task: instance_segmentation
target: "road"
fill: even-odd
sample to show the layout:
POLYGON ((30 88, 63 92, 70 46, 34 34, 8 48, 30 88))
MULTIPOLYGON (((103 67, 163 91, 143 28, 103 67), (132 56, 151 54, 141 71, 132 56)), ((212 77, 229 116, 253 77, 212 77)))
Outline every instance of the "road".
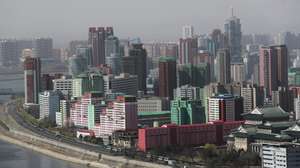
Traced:
POLYGON ((121 155, 123 155, 121 153, 117 153, 112 150, 111 148, 109 149, 108 150, 105 146, 99 145, 90 144, 81 142, 75 138, 74 139, 62 136, 59 136, 59 137, 54 133, 43 128, 38 127, 34 125, 32 125, 24 121, 23 119, 17 111, 16 108, 13 103, 8 103, 6 107, 6 110, 8 114, 14 118, 14 119, 18 124, 26 129, 30 130, 30 131, 48 139, 58 141, 71 145, 88 150, 94 152, 110 155, 114 156, 121 155))
MULTIPOLYGON (((7 103, 6 108, 7 113, 14 118, 15 121, 22 127, 28 130, 45 138, 53 140, 58 141, 71 145, 84 149, 101 154, 104 154, 112 156, 121 156, 130 157, 137 156, 141 159, 138 160, 149 162, 153 162, 161 164, 165 164, 168 163, 169 158, 167 157, 155 155, 147 153, 139 152, 135 150, 116 150, 116 148, 109 147, 104 145, 98 145, 86 143, 81 141, 76 138, 70 138, 62 136, 58 136, 54 133, 46 129, 35 126, 24 121, 22 117, 20 115, 18 111, 17 113, 16 107, 13 102, 9 102, 11 103, 7 103)), ((171 159, 175 162, 173 163, 178 163, 181 162, 180 166, 176 164, 177 166, 173 165, 173 167, 183 167, 186 165, 190 165, 185 167, 189 168, 191 164, 192 165, 194 165, 191 167, 201 167, 204 165, 202 164, 197 164, 181 160, 177 160, 171 159)))

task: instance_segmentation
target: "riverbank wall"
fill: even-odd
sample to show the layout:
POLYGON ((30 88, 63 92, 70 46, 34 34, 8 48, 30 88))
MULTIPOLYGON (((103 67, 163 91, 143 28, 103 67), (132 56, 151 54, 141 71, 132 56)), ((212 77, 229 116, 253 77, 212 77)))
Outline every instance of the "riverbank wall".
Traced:
POLYGON ((67 144, 57 141, 47 139, 43 137, 29 134, 18 131, 11 129, 8 131, 2 128, 0 131, 0 139, 9 143, 17 145, 49 156, 55 158, 71 162, 78 164, 87 165, 91 167, 108 168, 152 168, 169 168, 169 166, 152 163, 129 159, 121 156, 112 156, 98 153, 67 144))

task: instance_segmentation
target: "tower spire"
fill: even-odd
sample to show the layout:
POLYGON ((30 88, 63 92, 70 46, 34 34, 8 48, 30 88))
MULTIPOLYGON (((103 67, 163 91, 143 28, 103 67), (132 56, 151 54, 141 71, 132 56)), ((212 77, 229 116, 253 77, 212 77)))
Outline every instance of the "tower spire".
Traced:
POLYGON ((231 7, 231 14, 232 18, 234 15, 234 11, 232 5, 231 7))

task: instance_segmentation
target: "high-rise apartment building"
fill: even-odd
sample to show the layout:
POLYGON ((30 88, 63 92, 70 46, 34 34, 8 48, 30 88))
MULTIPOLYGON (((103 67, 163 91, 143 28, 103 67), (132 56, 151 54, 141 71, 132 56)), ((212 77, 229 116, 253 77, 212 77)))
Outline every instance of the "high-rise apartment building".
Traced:
POLYGON ((181 38, 179 41, 179 64, 188 64, 193 62, 193 58, 197 56, 198 52, 198 42, 197 38, 181 38))
POLYGON ((89 114, 89 107, 92 103, 92 105, 101 104, 103 98, 101 93, 86 93, 82 96, 81 100, 79 100, 71 105, 70 112, 70 117, 71 121, 75 126, 82 127, 88 127, 89 117, 88 112, 89 114))
POLYGON ((226 20, 225 25, 224 24, 226 38, 228 39, 229 51, 231 58, 231 63, 242 62, 242 58, 241 51, 242 48, 241 43, 241 38, 242 36, 240 19, 235 16, 232 13, 232 16, 228 19, 226 20))
POLYGON ((189 85, 198 87, 202 87, 210 83, 210 68, 208 63, 201 63, 194 65, 192 64, 178 65, 178 70, 179 86, 185 85, 189 85))
POLYGON ((80 55, 74 55, 69 58, 69 74, 73 76, 74 77, 86 71, 88 67, 88 63, 86 58, 84 56, 80 55))
MULTIPOLYGON (((241 88, 241 97, 243 97, 243 103, 244 113, 248 113, 250 112, 259 105, 259 102, 256 101, 260 101, 257 98, 257 94, 259 94, 260 97, 261 95, 261 93, 258 93, 256 92, 258 91, 256 87, 252 85, 248 84, 247 85, 243 85, 241 88)), ((262 98, 263 100, 263 97, 262 98)))
POLYGON ((100 66, 101 64, 105 64, 105 39, 110 36, 113 36, 113 28, 111 27, 107 27, 106 29, 103 27, 97 27, 99 28, 94 27, 90 27, 89 30, 89 35, 88 44, 92 46, 92 57, 91 62, 93 67, 100 66))
POLYGON ((211 34, 210 36, 211 38, 211 42, 213 42, 209 44, 209 48, 207 49, 211 52, 209 53, 215 57, 217 55, 217 51, 222 48, 227 48, 228 46, 228 42, 227 38, 224 34, 220 29, 214 29, 211 34))
POLYGON ((245 82, 245 67, 244 63, 234 63, 232 64, 231 65, 231 79, 232 81, 242 83, 244 80, 245 82))
POLYGON ((92 49, 89 45, 88 47, 80 47, 76 48, 76 53, 74 54, 79 55, 86 59, 88 67, 89 66, 93 65, 92 64, 92 49))
POLYGON ((218 120, 225 121, 233 121, 238 120, 240 119, 239 115, 243 112, 243 103, 242 99, 233 96, 228 94, 222 94, 224 95, 219 95, 211 97, 208 100, 208 120, 211 121, 220 121, 218 120))
POLYGON ((79 48, 84 48, 88 47, 88 43, 87 41, 79 40, 74 40, 76 41, 71 41, 69 44, 69 49, 70 55, 74 55, 78 53, 77 52, 76 50, 79 48))
POLYGON ((287 49, 285 45, 280 45, 278 46, 261 47, 260 49, 259 64, 259 82, 260 86, 264 86, 266 90, 266 96, 271 98, 272 92, 278 90, 278 87, 287 87, 288 85, 288 56, 287 49))
POLYGON ((39 94, 40 115, 39 118, 40 120, 45 118, 49 118, 50 121, 55 122, 56 120, 56 112, 58 112, 60 107, 59 102, 60 104, 60 96, 58 92, 56 91, 44 91, 39 94))
POLYGON ((109 78, 109 90, 113 93, 123 93, 128 95, 132 95, 136 96, 137 95, 138 87, 138 78, 136 75, 132 75, 123 73, 118 76, 112 77, 114 78, 109 78))
POLYGON ((202 89, 199 87, 195 87, 188 85, 184 85, 179 87, 178 86, 175 90, 174 88, 174 97, 179 98, 187 98, 189 100, 199 100, 201 99, 201 95, 202 89))
POLYGON ((215 66, 216 70, 215 69, 216 76, 215 74, 217 81, 218 82, 224 85, 230 83, 231 79, 230 59, 230 54, 228 49, 220 49, 217 51, 216 64, 215 66))
POLYGON ((111 136, 114 131, 119 130, 126 130, 124 131, 132 130, 136 130, 137 128, 137 105, 136 98, 132 96, 118 96, 116 100, 110 103, 106 109, 100 114, 100 136, 111 136))
POLYGON ((15 40, 0 40, 0 61, 1 65, 6 66, 10 66, 16 64, 18 61, 19 57, 17 49, 17 41, 15 40))
POLYGON ((176 58, 171 56, 167 56, 169 57, 161 57, 159 61, 159 96, 162 97, 166 97, 170 99, 170 100, 173 99, 173 92, 177 85, 176 64, 176 58))
POLYGON ((108 36, 105 41, 105 54, 106 64, 109 65, 112 71, 112 74, 117 75, 119 75, 120 74, 122 69, 121 62, 121 58, 120 47, 119 40, 117 37, 113 36, 108 36))
POLYGON ((59 111, 56 112, 56 119, 55 121, 57 126, 62 127, 68 126, 68 123, 70 119, 70 101, 68 100, 60 100, 59 105, 60 103, 59 111))
POLYGON ((194 30, 193 26, 189 25, 185 25, 184 27, 183 25, 182 32, 182 38, 185 38, 183 39, 188 38, 193 38, 194 34, 194 30))
POLYGON ((294 108, 295 116, 295 120, 300 120, 300 97, 298 94, 298 97, 294 99, 294 108))
POLYGON ((178 98, 176 99, 171 101, 171 122, 176 124, 178 125, 206 123, 205 111, 203 106, 201 105, 201 101, 199 100, 189 100, 186 98, 178 98))
POLYGON ((53 55, 53 40, 50 38, 38 38, 34 40, 33 45, 33 52, 35 57, 38 57, 42 59, 43 60, 52 59, 53 55))
POLYGON ((38 100, 38 95, 40 91, 40 87, 41 69, 41 63, 39 58, 37 57, 32 57, 32 51, 29 49, 26 50, 29 52, 23 52, 27 54, 24 61, 24 67, 25 89, 25 104, 34 103, 34 104, 38 104, 39 98, 38 100))
POLYGON ((177 58, 178 56, 178 45, 177 43, 169 42, 157 42, 152 43, 146 43, 143 45, 144 47, 147 52, 147 59, 148 57, 147 66, 148 73, 153 69, 158 68, 159 57, 164 56, 173 56, 177 58))
POLYGON ((147 88, 146 88, 147 68, 147 53, 145 49, 143 48, 143 44, 132 44, 132 48, 130 48, 129 52, 129 56, 125 57, 123 57, 123 71, 124 73, 128 73, 132 75, 137 75, 138 79, 138 90, 143 92, 146 93, 147 88))
POLYGON ((87 72, 79 75, 75 78, 72 79, 72 96, 73 98, 77 98, 81 97, 84 93, 89 92, 95 92, 104 94, 104 80, 102 74, 98 72, 87 72))
POLYGON ((68 76, 62 76, 62 77, 58 79, 54 79, 53 82, 53 89, 56 90, 60 91, 63 95, 68 96, 72 96, 72 83, 73 85, 72 81, 73 79, 68 76))

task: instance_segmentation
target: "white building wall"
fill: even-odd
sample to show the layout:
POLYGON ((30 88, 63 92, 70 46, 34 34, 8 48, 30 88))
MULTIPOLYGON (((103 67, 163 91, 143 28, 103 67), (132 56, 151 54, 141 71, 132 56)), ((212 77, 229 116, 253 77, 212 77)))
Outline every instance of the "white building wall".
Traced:
POLYGON ((73 79, 67 79, 63 77, 64 78, 59 79, 55 79, 53 80, 53 84, 54 90, 58 90, 62 92, 65 95, 72 95, 72 89, 73 79))
POLYGON ((220 113, 219 108, 219 99, 215 98, 209 98, 208 101, 208 119, 209 121, 213 121, 220 120, 219 113, 220 113))
POLYGON ((296 97, 294 100, 294 105, 295 115, 295 119, 298 120, 300 119, 300 99, 299 95, 297 99, 296 97))
POLYGON ((161 99, 140 99, 137 101, 138 111, 139 112, 149 112, 162 111, 162 103, 161 99))
POLYGON ((262 167, 267 168, 288 168, 287 163, 287 152, 286 148, 273 146, 265 145, 263 145, 262 150, 262 167))
POLYGON ((57 92, 51 91, 45 91, 39 94, 40 114, 40 118, 38 119, 43 119, 49 116, 50 120, 55 121, 56 119, 56 112, 59 111, 59 96, 57 92))

